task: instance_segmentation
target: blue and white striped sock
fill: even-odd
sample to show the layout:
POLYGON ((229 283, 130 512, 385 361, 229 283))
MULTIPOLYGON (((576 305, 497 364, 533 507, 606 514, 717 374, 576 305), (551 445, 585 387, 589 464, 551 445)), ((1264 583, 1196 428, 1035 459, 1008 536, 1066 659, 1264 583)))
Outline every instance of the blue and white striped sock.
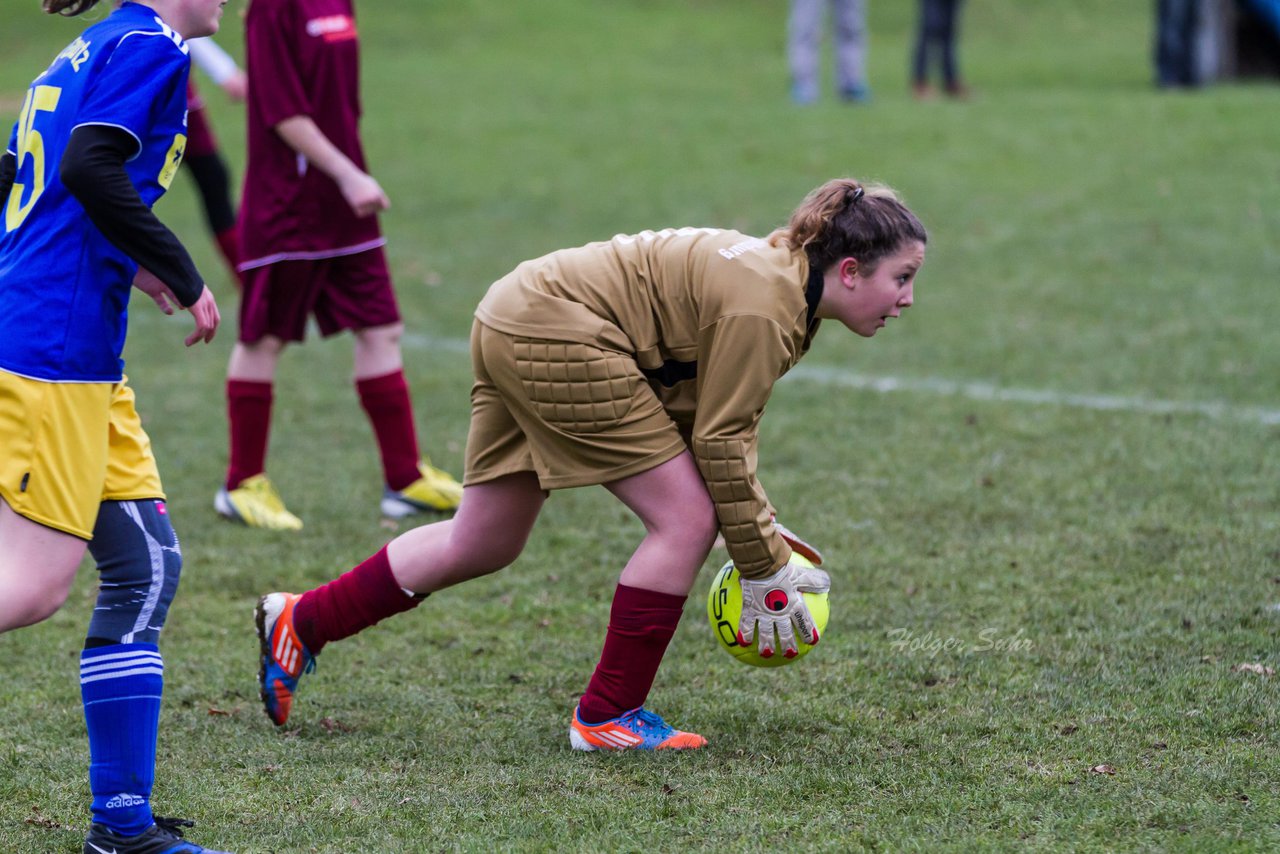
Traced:
POLYGON ((147 830, 153 822, 149 801, 153 785, 158 723, 163 685, 163 662, 155 643, 134 643, 96 647, 82 651, 80 673, 81 689, 90 747, 90 780, 93 820, 123 835, 132 836, 147 830))

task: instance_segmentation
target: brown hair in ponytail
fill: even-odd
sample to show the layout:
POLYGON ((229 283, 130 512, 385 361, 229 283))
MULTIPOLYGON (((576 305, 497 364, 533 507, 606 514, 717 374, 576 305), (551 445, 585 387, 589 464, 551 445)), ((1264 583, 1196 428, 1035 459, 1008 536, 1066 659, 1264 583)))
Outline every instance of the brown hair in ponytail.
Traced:
POLYGON ((76 16, 90 9, 97 4, 98 0, 42 0, 42 7, 45 12, 51 14, 58 14, 68 17, 76 16))
POLYGON ((905 244, 912 241, 927 243, 927 232, 919 220, 900 200, 891 188, 880 185, 864 185, 854 179, 842 178, 829 181, 810 192, 792 214, 787 226, 776 230, 768 237, 771 245, 785 244, 797 251, 803 250, 814 268, 821 270, 843 257, 855 257, 865 271, 873 271, 881 260, 897 251, 905 244))

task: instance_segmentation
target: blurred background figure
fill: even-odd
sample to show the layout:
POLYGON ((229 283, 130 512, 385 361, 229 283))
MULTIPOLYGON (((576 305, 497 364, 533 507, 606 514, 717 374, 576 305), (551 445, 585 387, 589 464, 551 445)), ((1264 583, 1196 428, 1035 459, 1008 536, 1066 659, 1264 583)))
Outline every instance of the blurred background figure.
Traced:
POLYGON ((1280 0, 1243 0, 1242 4, 1247 12, 1256 17, 1269 31, 1269 35, 1273 37, 1280 37, 1280 0))
POLYGON ((1218 79, 1280 80, 1280 0, 1202 0, 1201 16, 1196 59, 1202 82, 1218 79))
POLYGON ((913 92, 917 98, 931 98, 937 93, 929 81, 930 65, 936 65, 941 75, 942 90, 948 95, 954 97, 966 97, 969 91, 959 78, 956 57, 956 41, 959 15, 963 0, 920 0, 917 33, 912 68, 912 80, 913 92))
POLYGON ((827 7, 831 7, 833 17, 835 64, 838 94, 842 100, 855 103, 868 100, 870 92, 866 79, 866 0, 792 0, 788 29, 788 58, 791 75, 793 100, 799 104, 812 104, 818 99, 821 58, 822 35, 827 7))
MULTIPOLYGON (((237 267, 240 261, 239 244, 236 227, 236 206, 232 199, 230 171, 222 155, 205 110, 205 103, 193 81, 189 79, 187 91, 188 131, 187 149, 184 158, 185 172, 192 177, 197 187, 206 224, 214 238, 220 253, 233 274, 235 283, 239 286, 237 267)), ((243 103, 247 91, 247 78, 234 59, 208 37, 188 40, 191 59, 234 103, 243 103)))
POLYGON ((1181 88, 1198 86, 1202 81, 1197 58, 1197 45, 1200 28, 1201 0, 1156 0, 1156 42, 1155 51, 1156 83, 1159 88, 1181 88))

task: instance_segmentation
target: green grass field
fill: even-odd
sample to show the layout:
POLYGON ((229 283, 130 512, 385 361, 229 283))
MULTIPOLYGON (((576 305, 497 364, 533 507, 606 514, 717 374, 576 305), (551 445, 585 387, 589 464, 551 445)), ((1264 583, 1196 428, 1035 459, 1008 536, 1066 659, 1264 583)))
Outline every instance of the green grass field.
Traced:
MULTIPOLYGON (((756 673, 715 648, 701 598, 724 553, 710 558, 651 696, 652 707, 712 742, 693 755, 580 755, 568 750, 567 719, 598 655, 615 578, 642 531, 601 489, 556 493, 521 560, 501 574, 434 596, 418 610, 324 651, 286 729, 276 731, 258 709, 252 605, 262 591, 313 587, 364 558, 393 535, 379 524, 376 452, 350 384, 350 340, 314 341, 284 358, 269 471, 307 527, 299 536, 251 532, 219 521, 210 506, 225 465, 224 366, 233 339, 235 295, 199 223, 193 189, 181 179, 159 207, 216 285, 228 322, 212 347, 182 348, 189 320, 164 318, 142 298, 135 305, 127 368, 157 450, 187 563, 164 639, 168 675, 155 800, 159 812, 198 820, 195 840, 240 852, 623 851, 1273 850, 1280 845, 1280 679, 1238 665, 1280 666, 1280 87, 1250 83, 1169 95, 1150 86, 1150 2, 984 0, 966 6, 962 61, 976 94, 968 103, 912 101, 905 80, 914 3, 872 2, 871 104, 794 107, 787 99, 781 0, 542 0, 538 2, 382 0, 362 4, 366 136, 372 168, 394 199, 384 223, 409 334, 405 353, 426 451, 457 472, 468 419, 470 313, 489 282, 528 256, 625 231, 711 224, 766 233, 819 181, 846 173, 895 185, 927 224, 932 237, 913 309, 870 342, 829 327, 773 398, 762 428, 761 476, 785 521, 825 549, 834 582, 832 620, 821 646, 797 667, 756 673)), ((0 850, 77 852, 87 826, 87 749, 76 681, 78 649, 96 591, 91 565, 53 620, 0 638, 0 850)), ((78 30, 41 15, 34 0, 0 0, 0 116, 9 127, 26 83, 78 30)), ((243 116, 206 83, 214 119, 239 175, 243 116)), ((231 4, 221 42, 239 55, 238 3, 231 4)))

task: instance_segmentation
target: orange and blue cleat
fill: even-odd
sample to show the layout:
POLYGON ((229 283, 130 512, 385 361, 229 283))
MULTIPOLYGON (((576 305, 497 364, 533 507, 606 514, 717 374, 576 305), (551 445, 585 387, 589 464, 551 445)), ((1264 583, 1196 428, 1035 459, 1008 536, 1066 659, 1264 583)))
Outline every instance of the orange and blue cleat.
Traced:
POLYGON ((641 707, 627 712, 613 719, 595 725, 583 723, 576 708, 569 732, 571 747, 576 750, 589 751, 696 749, 704 747, 708 742, 701 735, 677 730, 670 726, 657 714, 641 707))
POLYGON ((284 725, 288 719, 298 682, 303 674, 312 672, 315 667, 315 658, 298 636, 293 621, 294 608, 301 595, 277 592, 261 596, 256 608, 255 617, 260 646, 261 661, 259 675, 260 694, 265 712, 276 726, 284 725))

